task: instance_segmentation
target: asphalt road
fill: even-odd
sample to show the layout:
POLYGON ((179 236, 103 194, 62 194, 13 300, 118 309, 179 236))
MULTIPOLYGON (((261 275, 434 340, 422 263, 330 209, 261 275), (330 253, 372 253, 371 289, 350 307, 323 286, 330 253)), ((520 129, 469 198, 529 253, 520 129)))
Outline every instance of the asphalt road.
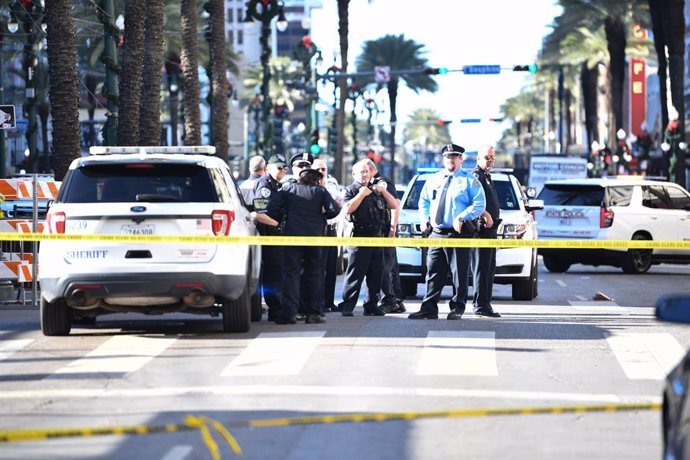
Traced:
MULTIPOLYGON (((364 318, 360 305, 351 319, 329 312, 327 324, 280 326, 262 321, 246 334, 224 334, 219 320, 180 315, 151 318, 134 315, 100 317, 95 326, 74 328, 70 337, 50 338, 41 336, 36 309, 0 309, 0 439, 18 429, 39 429, 36 440, 0 444, 0 458, 211 459, 211 454, 198 429, 187 430, 188 415, 205 416, 223 423, 236 440, 245 458, 316 459, 434 459, 463 458, 560 459, 603 458, 649 459, 661 457, 660 412, 650 407, 659 402, 665 373, 690 346, 690 328, 655 321, 653 303, 663 293, 686 290, 690 267, 663 265, 642 276, 625 275, 617 269, 576 266, 566 274, 550 274, 540 265, 539 297, 531 302, 511 301, 509 286, 496 286, 494 308, 504 316, 499 319, 481 319, 468 314, 460 321, 410 321, 402 314, 364 318), (60 429, 83 427, 110 429, 122 426, 157 429, 167 424, 179 431, 158 434, 94 436, 76 429, 77 437, 47 440, 42 437, 61 434, 60 429), (633 402, 644 407, 635 411, 528 414, 522 408, 587 409, 602 405, 623 408, 633 402), (376 415, 381 421, 356 421, 350 414, 376 415), (516 409, 510 415, 491 415, 483 409, 516 409), (609 302, 591 300, 598 291, 612 298, 609 302), (389 413, 403 414, 407 419, 384 420, 389 413)), ((211 428, 222 459, 235 457, 230 446, 211 428)), ((409 312, 419 308, 420 298, 405 301, 409 312)))

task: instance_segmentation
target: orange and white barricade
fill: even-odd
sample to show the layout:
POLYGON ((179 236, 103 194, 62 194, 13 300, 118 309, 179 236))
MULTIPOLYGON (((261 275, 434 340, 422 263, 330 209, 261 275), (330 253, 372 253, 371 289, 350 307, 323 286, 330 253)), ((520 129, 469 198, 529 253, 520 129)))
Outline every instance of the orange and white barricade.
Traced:
POLYGON ((21 283, 32 282, 32 264, 24 260, 10 260, 8 261, 0 261, 0 279, 11 280, 21 283))

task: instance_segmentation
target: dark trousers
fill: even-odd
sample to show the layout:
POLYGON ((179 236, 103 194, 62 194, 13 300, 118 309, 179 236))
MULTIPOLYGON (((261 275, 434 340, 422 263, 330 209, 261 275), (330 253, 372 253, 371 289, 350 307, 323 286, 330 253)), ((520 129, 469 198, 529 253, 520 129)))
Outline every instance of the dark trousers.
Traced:
POLYGON ((364 304, 365 311, 375 310, 378 306, 379 294, 381 287, 381 281, 383 270, 383 252, 381 247, 350 247, 348 257, 348 265, 345 277, 342 294, 343 300, 339 305, 342 312, 352 312, 356 305, 360 294, 361 286, 366 275, 367 293, 364 304))
MULTIPOLYGON (((320 303, 326 311, 335 307, 334 301, 336 280, 337 276, 337 258, 338 248, 335 246, 328 246, 323 248, 324 278, 323 299, 320 303)), ((326 236, 338 236, 335 227, 331 228, 327 227, 326 236)))
MULTIPOLYGON (((470 256, 470 248, 452 248, 430 247, 427 256, 427 263, 426 292, 421 305, 420 311, 438 313, 438 302, 450 271, 453 288, 453 295, 449 303, 450 309, 460 314, 464 313, 468 289, 469 264, 470 256)), ((454 236, 431 233, 429 239, 444 239, 450 238, 454 236)))
POLYGON ((399 270, 397 258, 397 252, 395 247, 383 247, 383 264, 382 287, 383 296, 380 302, 385 305, 396 305, 398 301, 402 301, 404 297, 401 286, 399 274, 399 270))
POLYGON ((275 319, 276 314, 281 311, 281 294, 283 271, 283 247, 279 246, 262 246, 262 262, 261 281, 263 297, 268 308, 268 315, 271 320, 275 319))
POLYGON ((282 307, 280 318, 286 320, 294 318, 300 309, 300 301, 305 309, 304 313, 310 315, 321 315, 320 297, 319 292, 323 291, 322 247, 304 247, 290 246, 284 247, 282 293, 281 299, 282 307))
POLYGON ((471 253, 471 265, 473 276, 473 285, 474 289, 473 302, 473 309, 475 312, 479 310, 492 310, 491 302, 493 287, 493 283, 496 267, 496 248, 472 248, 471 253))

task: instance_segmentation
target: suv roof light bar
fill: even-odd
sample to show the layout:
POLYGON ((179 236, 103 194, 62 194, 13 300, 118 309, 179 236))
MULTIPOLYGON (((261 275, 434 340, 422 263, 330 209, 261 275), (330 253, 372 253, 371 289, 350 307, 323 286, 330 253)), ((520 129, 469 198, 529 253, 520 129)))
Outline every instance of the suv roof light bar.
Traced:
POLYGON ((193 154, 214 155, 216 151, 215 146, 136 146, 132 147, 118 146, 94 146, 89 148, 89 154, 94 155, 125 154, 154 154, 158 153, 169 154, 193 154))

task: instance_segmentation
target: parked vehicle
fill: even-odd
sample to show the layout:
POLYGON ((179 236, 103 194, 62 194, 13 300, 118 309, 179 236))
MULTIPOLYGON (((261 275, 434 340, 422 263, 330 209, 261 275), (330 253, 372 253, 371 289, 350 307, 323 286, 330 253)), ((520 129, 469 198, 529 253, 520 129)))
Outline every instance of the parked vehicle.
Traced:
MULTIPOLYGON (((250 329, 250 321, 261 319, 260 298, 255 294, 260 276, 260 246, 174 241, 168 243, 112 241, 86 238, 78 240, 44 240, 40 246, 41 326, 44 335, 68 335, 74 318, 91 319, 103 314, 121 312, 156 314, 176 312, 222 315, 223 331, 244 333, 250 329)), ((49 234, 202 236, 242 236, 257 235, 256 229, 226 162, 212 155, 216 149, 212 147, 91 147, 91 156, 76 159, 72 162, 54 203, 47 213, 46 229, 49 234)))
MULTIPOLYGON (((537 227, 531 212, 542 207, 538 200, 529 199, 516 178, 508 172, 493 170, 491 176, 496 187, 500 208, 500 216, 502 221, 497 230, 499 239, 537 239, 537 227)), ((512 297, 516 300, 533 300, 538 294, 537 249, 524 247, 522 248, 498 248, 495 284, 512 284, 512 297)), ((417 292, 417 284, 425 282, 426 272, 426 248, 414 247, 411 243, 410 247, 397 247, 397 254, 402 287, 406 296, 414 296, 417 292)), ((418 206, 419 196, 429 173, 415 175, 411 180, 404 195, 402 210, 398 225, 398 235, 402 238, 421 238, 422 234, 418 206)))
MULTIPOLYGON (((544 202, 544 208, 536 213, 541 239, 621 240, 690 241, 690 195, 683 187, 671 182, 648 180, 634 176, 626 176, 618 178, 579 179, 548 181, 539 196, 544 202)), ((574 264, 579 263, 587 265, 608 265, 619 267, 626 273, 646 273, 654 263, 690 263, 690 251, 670 247, 654 249, 619 248, 601 249, 540 249, 546 268, 553 272, 565 272, 574 264)))

